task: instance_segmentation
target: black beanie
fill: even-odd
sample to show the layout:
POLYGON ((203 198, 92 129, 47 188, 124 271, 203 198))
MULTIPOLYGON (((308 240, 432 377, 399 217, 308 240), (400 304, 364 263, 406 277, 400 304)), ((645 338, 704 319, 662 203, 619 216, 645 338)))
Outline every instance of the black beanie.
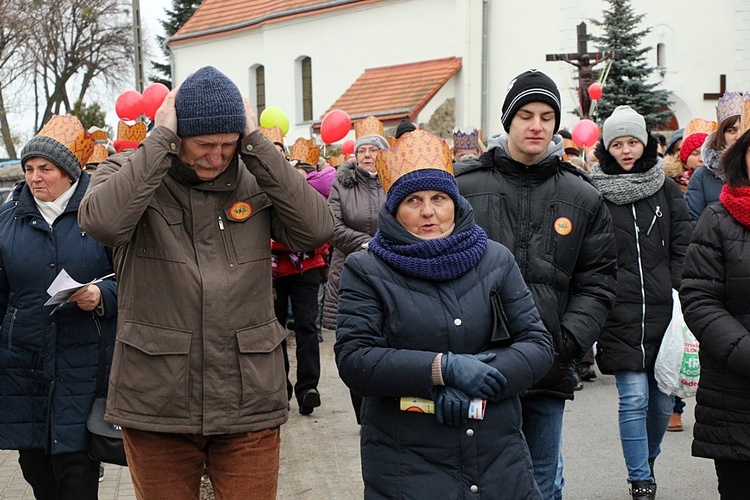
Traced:
POLYGON ((555 125, 554 132, 558 131, 561 119, 560 93, 554 81, 545 74, 535 69, 531 69, 519 75, 510 82, 505 100, 502 107, 502 116, 501 121, 506 131, 510 132, 510 124, 517 111, 526 104, 533 102, 542 102, 551 106, 555 113, 555 125))
POLYGON ((243 133, 246 126, 246 118, 244 104, 240 91, 234 83, 225 75, 212 66, 207 66, 198 70, 187 78, 180 86, 175 101, 175 106, 177 117, 177 135, 182 138, 206 135, 233 133, 243 133))
POLYGON ((398 139, 405 133, 415 131, 416 127, 413 122, 407 119, 402 119, 402 120, 397 127, 395 133, 395 138, 398 139))

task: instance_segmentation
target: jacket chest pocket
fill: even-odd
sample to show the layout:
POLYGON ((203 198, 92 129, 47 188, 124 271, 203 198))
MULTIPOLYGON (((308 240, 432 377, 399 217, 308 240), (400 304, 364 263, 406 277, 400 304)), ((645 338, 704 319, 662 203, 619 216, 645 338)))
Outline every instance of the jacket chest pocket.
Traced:
POLYGON ((243 264, 260 260, 268 259, 270 269, 270 215, 271 205, 265 195, 256 195, 246 200, 234 202, 223 208, 219 216, 219 235, 223 244, 230 262, 234 260, 239 264, 243 264))
POLYGON ((180 207, 149 205, 146 215, 138 227, 136 254, 139 257, 183 263, 187 261, 184 246, 180 242, 184 234, 183 212, 180 207))
POLYGON ((544 244, 544 258, 569 277, 573 274, 582 239, 582 235, 586 228, 587 217, 585 212, 579 208, 563 202, 553 201, 547 208, 545 216, 543 229, 545 237, 544 244))

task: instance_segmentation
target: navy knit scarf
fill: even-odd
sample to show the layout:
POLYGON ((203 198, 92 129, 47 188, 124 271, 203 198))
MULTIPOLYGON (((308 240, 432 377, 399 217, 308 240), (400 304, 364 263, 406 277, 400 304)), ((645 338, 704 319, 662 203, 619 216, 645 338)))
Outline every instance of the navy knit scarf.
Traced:
POLYGON ((388 264, 405 275, 433 282, 446 282, 460 277, 476 265, 486 250, 487 242, 487 236, 484 230, 474 223, 471 229, 453 234, 447 237, 408 244, 399 244, 379 231, 369 243, 369 249, 388 264))

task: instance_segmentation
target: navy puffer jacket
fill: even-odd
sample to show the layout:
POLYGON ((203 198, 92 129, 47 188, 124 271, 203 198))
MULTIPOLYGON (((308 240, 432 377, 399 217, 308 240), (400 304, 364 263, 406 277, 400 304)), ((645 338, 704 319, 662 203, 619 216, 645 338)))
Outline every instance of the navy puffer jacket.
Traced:
POLYGON ((110 251, 82 231, 77 222, 78 206, 89 182, 89 175, 83 172, 76 190, 63 213, 56 219, 52 227, 43 219, 25 182, 15 190, 13 199, 0 208, 0 310, 3 316, 0 332, 0 449, 42 449, 51 454, 75 452, 88 449, 88 436, 85 423, 95 395, 99 355, 99 337, 104 334, 108 348, 105 358, 108 370, 115 338, 117 303, 116 283, 112 278, 96 284, 101 289, 105 316, 83 310, 73 303, 65 305, 54 314, 50 314, 54 307, 42 305, 49 299, 47 289, 61 270, 65 269, 72 278, 83 284, 113 272, 110 251))
MULTIPOLYGON (((487 249, 475 267, 452 281, 440 283, 405 277, 369 251, 355 252, 347 258, 341 279, 337 339, 334 349, 341 379, 356 393, 363 395, 361 450, 366 499, 436 498, 453 499, 473 497, 477 493, 485 499, 540 499, 533 477, 531 458, 521 430, 521 410, 518 394, 530 387, 549 370, 553 357, 551 337, 545 330, 531 295, 509 250, 496 242, 488 241, 487 249), (498 356, 491 364, 504 374, 509 384, 500 400, 488 401, 484 420, 469 420, 464 426, 456 428, 438 424, 434 415, 399 411, 399 397, 411 395, 432 400, 434 389, 430 365, 438 352, 468 353, 493 352, 498 356), (490 294, 494 289, 499 293, 510 324, 513 344, 503 347, 490 346, 492 326, 490 294)), ((403 229, 383 207, 379 219, 380 230, 399 243, 408 244, 420 241, 403 229)), ((471 206, 461 197, 457 212, 455 232, 465 231, 474 225, 471 206)))

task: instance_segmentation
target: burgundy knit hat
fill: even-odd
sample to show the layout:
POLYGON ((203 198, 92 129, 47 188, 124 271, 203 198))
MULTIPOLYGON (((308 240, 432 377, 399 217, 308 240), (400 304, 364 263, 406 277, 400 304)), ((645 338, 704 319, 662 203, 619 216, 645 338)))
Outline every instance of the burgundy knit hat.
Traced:
POLYGON ((687 160, 687 159, 692 153, 696 149, 701 147, 707 138, 707 134, 703 133, 696 133, 691 135, 684 139, 679 154, 680 158, 684 164, 687 160))

